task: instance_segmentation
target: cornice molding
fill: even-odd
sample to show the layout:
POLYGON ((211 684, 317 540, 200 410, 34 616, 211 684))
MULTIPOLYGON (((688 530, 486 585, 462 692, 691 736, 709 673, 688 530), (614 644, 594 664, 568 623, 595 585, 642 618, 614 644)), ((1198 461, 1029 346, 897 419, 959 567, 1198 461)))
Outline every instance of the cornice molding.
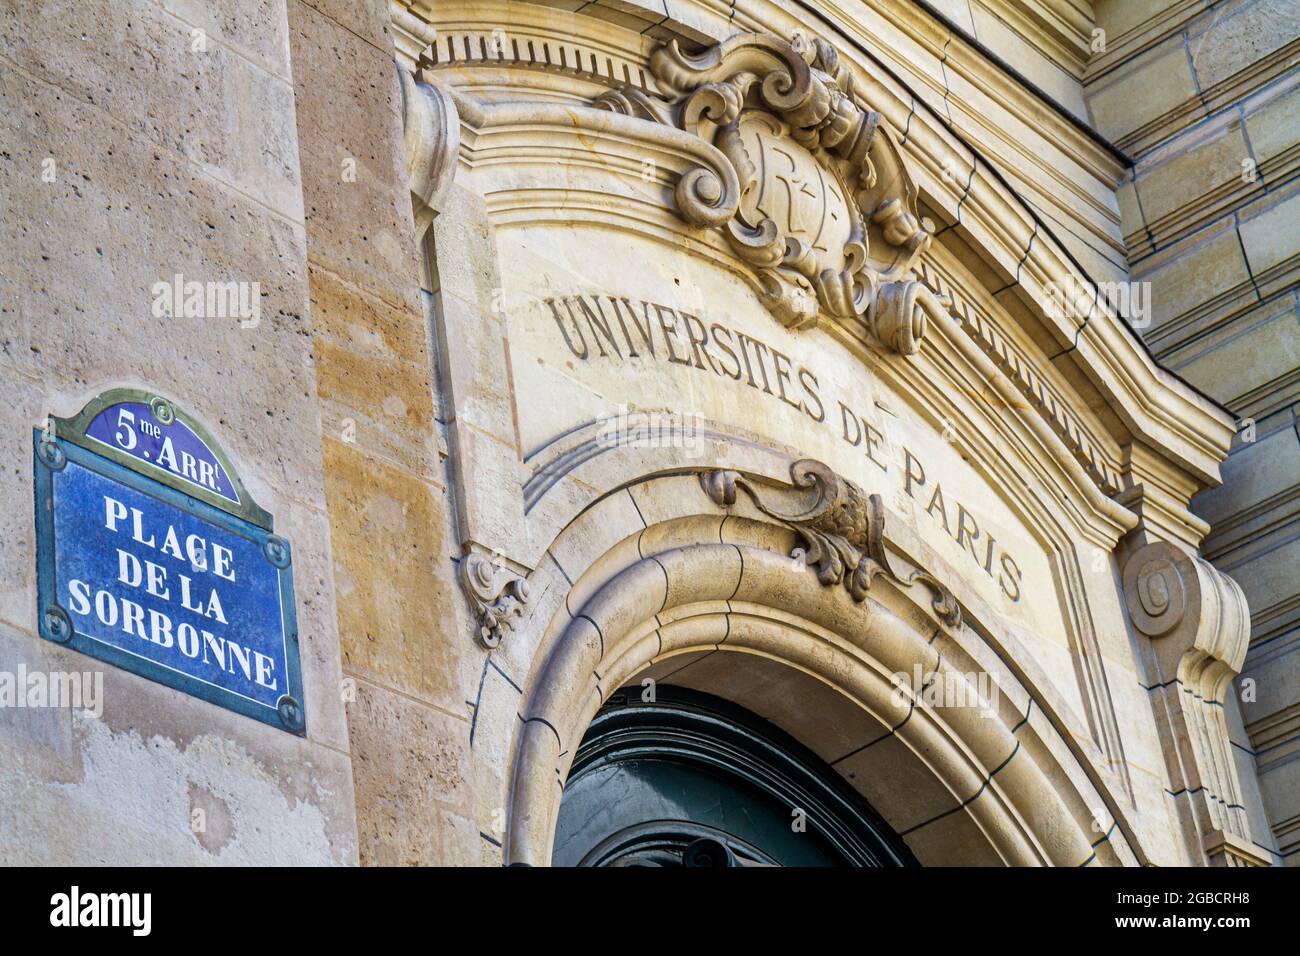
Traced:
POLYGON ((952 303, 950 311, 962 332, 981 348, 1022 396, 1027 407, 1036 408, 1099 489, 1108 496, 1116 494, 1121 486, 1119 463, 1080 415, 1076 413, 1060 388, 1050 382, 1035 359, 1002 332, 986 311, 957 291, 932 261, 928 259, 921 263, 921 279, 938 294, 952 303))
MULTIPOLYGON (((1094 56, 1085 70, 1084 85, 1091 85, 1127 62, 1162 42, 1206 10, 1206 0, 1176 0, 1161 7, 1152 4, 1152 15, 1138 24, 1114 36, 1107 30, 1107 52, 1094 56)), ((1106 30, 1106 22, 1099 19, 1097 25, 1106 30)))
MULTIPOLYGON (((634 34, 650 41, 679 37, 699 46, 723 39, 738 31, 777 32, 804 24, 815 26, 818 19, 853 32, 855 41, 865 48, 871 39, 860 24, 861 12, 839 7, 840 0, 796 0, 813 18, 798 21, 776 0, 698 0, 665 16, 661 0, 598 0, 583 6, 580 18, 590 23, 624 24, 633 16, 648 25, 634 34), (788 20, 789 28, 775 25, 788 20)), ((1046 129, 1051 140, 1060 144, 1086 166, 1089 173, 1118 182, 1124 167, 1105 147, 969 45, 951 46, 949 30, 929 16, 918 16, 910 0, 873 4, 871 8, 910 41, 919 44, 929 55, 971 75, 982 91, 1032 128, 1046 129)), ((432 15, 429 0, 390 0, 398 57, 412 70, 420 53, 440 36, 420 14, 432 15)), ((571 12, 539 3, 514 3, 553 16, 575 16, 571 12)), ((893 62, 904 73, 913 69, 901 54, 893 62)), ((936 101, 943 99, 945 91, 937 86, 932 90, 936 101)), ((603 69, 603 52, 597 61, 597 74, 603 69)), ((1025 161, 1036 161, 1031 152, 1025 152, 1025 161)), ((1062 189, 1072 188, 1068 180, 1061 180, 1062 189)), ((1043 0, 1049 6, 1058 6, 1057 0, 1043 0)), ((476 28, 490 37, 491 28, 476 28)), ((467 24, 457 30, 473 33, 467 24)), ((841 56, 850 53, 841 43, 841 56)))
MULTIPOLYGON (((965 167, 956 165, 958 175, 937 180, 918 175, 923 201, 949 219, 949 227, 958 230, 970 245, 984 253, 1009 283, 996 293, 1017 292, 1059 344, 1062 355, 1073 353, 1096 388, 1136 437, 1163 449, 1207 487, 1218 483, 1218 463, 1226 456, 1235 426, 1232 416, 1155 362, 1135 333, 1124 328, 1125 323, 1097 285, 1080 271, 1060 242, 1039 224, 1035 214, 978 158, 965 167), (1087 293, 1072 308, 1061 308, 1062 289, 1087 293), (968 174, 969 186, 953 188, 952 180, 968 174)), ((942 126, 927 126, 923 137, 915 129, 905 142, 905 153, 914 147, 947 152, 957 162, 970 152, 942 126)))
MULTIPOLYGON (((1126 166, 1104 143, 1094 130, 1081 128, 1077 118, 1068 118, 957 34, 930 18, 915 16, 908 3, 881 3, 872 7, 910 41, 941 62, 944 68, 958 71, 974 86, 977 92, 1005 109, 1029 128, 1043 131, 1047 141, 1056 144, 1098 179, 1119 183, 1126 166)), ((865 47, 869 36, 859 27, 852 11, 838 7, 843 0, 823 0, 810 6, 825 7, 835 15, 834 23, 846 30, 856 26, 865 47)), ((884 44, 880 47, 883 55, 891 55, 900 72, 917 72, 904 57, 884 44)), ((964 101, 960 96, 956 98, 972 116, 979 116, 982 103, 964 101)), ((943 88, 936 88, 937 99, 951 102, 955 99, 943 88)), ((1021 150, 1027 162, 1042 163, 1031 150, 1021 150)), ((1068 189, 1071 185, 1063 180, 1062 186, 1068 189)))
POLYGON ((1091 3, 1068 0, 971 0, 982 3, 986 9, 1024 37, 1056 64, 1066 69, 1077 78, 1081 78, 1091 55, 1091 32, 1095 24, 1095 16, 1091 3))
MULTIPOLYGON (((578 79, 610 90, 630 85, 649 93, 659 92, 654 77, 646 67, 650 50, 657 44, 649 38, 612 27, 603 31, 608 36, 575 36, 554 20, 576 15, 548 9, 548 22, 512 24, 508 32, 487 22, 459 23, 435 29, 407 10, 398 7, 393 14, 399 60, 413 70, 455 70, 512 69, 547 74, 572 81, 578 79)), ((486 87, 500 86, 497 78, 485 80, 486 87)), ((582 93, 564 92, 564 98, 581 98, 582 93)), ((480 92, 470 86, 465 92, 480 92)), ((594 17, 581 18, 592 23, 594 17)))

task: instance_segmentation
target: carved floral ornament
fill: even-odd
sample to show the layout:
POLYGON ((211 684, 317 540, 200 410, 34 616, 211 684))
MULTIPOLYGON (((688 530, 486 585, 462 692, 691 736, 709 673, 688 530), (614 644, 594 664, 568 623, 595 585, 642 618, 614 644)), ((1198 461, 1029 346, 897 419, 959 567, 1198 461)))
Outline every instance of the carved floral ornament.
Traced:
MULTIPOLYGON (((700 472, 701 486, 710 499, 721 508, 735 505, 738 490, 743 490, 760 512, 796 534, 801 544, 790 555, 815 571, 822 586, 843 586, 856 603, 865 600, 872 582, 879 574, 906 587, 919 582, 930 590, 932 610, 945 625, 955 628, 961 624, 961 611, 953 592, 925 570, 914 570, 904 578, 892 568, 884 543, 884 507, 880 495, 867 493, 820 461, 804 458, 791 464, 791 485, 759 482, 734 470, 714 469, 700 472)), ((529 583, 520 575, 478 553, 468 553, 460 563, 461 581, 477 616, 476 638, 487 649, 497 648, 507 631, 513 630, 529 598, 529 583)))
POLYGON ((815 326, 820 313, 864 323, 882 343, 905 355, 915 353, 928 320, 945 316, 945 304, 910 275, 931 237, 917 221, 916 192, 891 135, 878 113, 858 105, 851 76, 830 44, 796 33, 790 42, 771 35, 746 32, 696 54, 685 54, 674 39, 651 55, 650 69, 667 100, 630 85, 597 98, 596 106, 691 133, 717 149, 727 159, 720 171, 699 165, 681 177, 674 192, 678 215, 693 226, 719 229, 733 252, 756 271, 763 286, 765 304, 784 325, 797 328, 815 326))
POLYGON ((904 579, 892 569, 884 544, 884 507, 879 494, 868 495, 853 482, 839 476, 822 462, 804 458, 791 464, 791 487, 761 486, 733 470, 711 470, 700 475, 704 492, 719 506, 728 507, 736 503, 738 489, 745 491, 759 511, 795 531, 802 545, 791 554, 814 569, 822 586, 842 585, 856 602, 864 601, 875 577, 882 575, 905 586, 920 582, 932 591, 932 609, 943 623, 954 628, 961 624, 961 610, 952 592, 929 573, 918 569, 904 579))

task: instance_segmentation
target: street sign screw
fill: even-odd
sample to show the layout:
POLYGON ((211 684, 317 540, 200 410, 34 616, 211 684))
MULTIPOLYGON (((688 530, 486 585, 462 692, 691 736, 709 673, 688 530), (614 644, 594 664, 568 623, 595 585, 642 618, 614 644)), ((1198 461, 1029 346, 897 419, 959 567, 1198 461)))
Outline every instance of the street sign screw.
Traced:
POLYGON ((56 441, 48 440, 42 440, 38 446, 38 454, 43 464, 55 471, 61 470, 66 464, 66 454, 56 441))
POLYGON ((295 731, 301 729, 303 725, 302 710, 300 703, 290 695, 283 695, 277 703, 277 713, 282 724, 287 728, 295 731))
POLYGON ((73 628, 69 617, 64 609, 56 604, 51 604, 45 610, 44 618, 48 639, 60 643, 67 643, 73 635, 73 628))
POLYGON ((175 413, 173 407, 169 401, 159 396, 154 396, 150 402, 150 410, 160 425, 171 425, 175 419, 175 413))
POLYGON ((275 567, 283 569, 289 566, 291 560, 289 542, 285 539, 276 535, 270 535, 263 546, 264 553, 267 558, 275 567))

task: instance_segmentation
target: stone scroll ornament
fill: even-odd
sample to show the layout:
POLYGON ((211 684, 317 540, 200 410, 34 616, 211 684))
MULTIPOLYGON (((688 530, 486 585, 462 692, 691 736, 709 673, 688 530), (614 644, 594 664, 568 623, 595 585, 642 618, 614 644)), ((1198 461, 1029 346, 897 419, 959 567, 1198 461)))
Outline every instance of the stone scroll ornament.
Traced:
POLYGON ((911 275, 914 265, 932 238, 917 220, 917 191, 904 166, 900 151, 878 113, 858 105, 851 74, 828 43, 796 33, 791 41, 761 33, 744 33, 693 55, 683 52, 675 39, 654 52, 648 65, 664 97, 630 86, 601 95, 595 106, 688 131, 716 147, 736 171, 734 182, 703 166, 686 171, 675 187, 676 212, 692 226, 720 230, 731 250, 758 274, 766 306, 785 326, 796 328, 815 326, 821 314, 862 323, 887 347, 903 354, 915 354, 928 322, 946 314, 945 304, 911 275))
POLYGON ((529 597, 529 584, 523 577, 497 564, 480 554, 469 553, 460 562, 461 581, 477 616, 476 638, 488 650, 498 647, 507 630, 513 630, 516 619, 522 617, 523 607, 529 597))
POLYGON ((1185 829, 1209 864, 1226 866, 1269 865, 1270 859, 1253 840, 1224 707, 1232 682, 1244 663, 1250 639, 1250 612, 1240 585, 1201 558, 1164 541, 1153 541, 1136 550, 1125 563, 1123 578, 1126 605, 1135 628, 1146 640, 1139 645, 1150 686, 1154 714, 1163 736, 1178 743, 1165 751, 1171 791, 1186 795, 1176 804, 1185 829))
POLYGON ((417 238, 422 238, 443 206, 455 175, 458 158, 460 121, 452 95, 440 85, 422 76, 418 78, 399 66, 399 74, 404 135, 404 148, 417 238))
POLYGON ((882 575, 905 586, 922 582, 932 593, 932 607, 944 625, 959 627, 962 613, 953 593, 929 573, 918 569, 905 578, 893 571, 884 544, 884 508, 880 495, 864 493, 858 486, 836 474, 825 464, 812 459, 800 459, 791 465, 792 486, 759 485, 735 470, 712 470, 701 474, 701 483, 708 497, 721 507, 735 505, 738 488, 744 491, 762 513, 795 531, 802 544, 791 554, 814 569, 822 586, 843 585, 856 602, 864 601, 874 577, 882 575))

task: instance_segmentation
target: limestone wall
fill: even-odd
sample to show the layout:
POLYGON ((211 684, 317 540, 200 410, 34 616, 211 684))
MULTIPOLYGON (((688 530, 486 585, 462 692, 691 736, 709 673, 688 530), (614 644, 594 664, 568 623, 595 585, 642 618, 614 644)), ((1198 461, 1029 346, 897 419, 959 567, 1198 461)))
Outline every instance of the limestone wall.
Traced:
POLYGON ((421 284, 421 251, 415 235, 403 144, 400 88, 385 4, 313 3, 290 0, 288 21, 301 154, 313 355, 323 438, 324 500, 329 514, 338 602, 338 630, 355 784, 360 861, 369 865, 478 863, 479 836, 471 822, 472 790, 467 758, 472 700, 477 676, 462 667, 463 635, 470 629, 454 574, 457 549, 445 469, 444 417, 434 374, 435 351, 426 313, 431 292, 421 284))
POLYGON ((8 5, 0 20, 0 194, 7 236, 0 248, 0 429, 5 465, 0 474, 4 520, 0 549, 0 671, 103 672, 102 716, 95 718, 69 708, 0 709, 0 861, 7 863, 356 863, 358 855, 351 749, 340 693, 339 631, 310 299, 308 246, 290 38, 287 4, 116 2, 8 5), (302 740, 37 638, 32 433, 51 414, 67 417, 112 385, 132 385, 161 392, 205 423, 293 548, 308 736, 302 740), (260 320, 154 318, 152 286, 178 274, 191 281, 260 282, 260 320))

